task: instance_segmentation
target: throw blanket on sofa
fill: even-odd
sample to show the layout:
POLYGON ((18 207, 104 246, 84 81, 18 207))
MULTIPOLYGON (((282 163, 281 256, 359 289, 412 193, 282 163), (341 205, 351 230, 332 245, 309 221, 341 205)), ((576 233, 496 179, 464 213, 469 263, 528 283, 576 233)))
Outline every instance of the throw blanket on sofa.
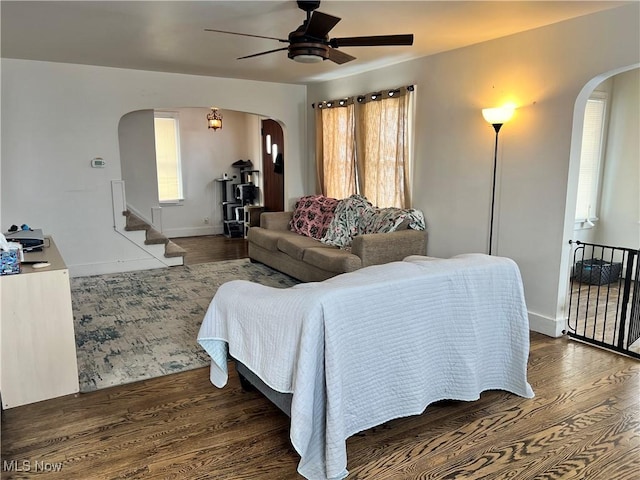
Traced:
POLYGON ((349 247, 354 236, 372 233, 388 233, 402 228, 410 228, 416 230, 425 230, 425 220, 421 211, 414 209, 403 209, 391 207, 387 208, 379 208, 374 206, 364 197, 360 195, 353 195, 348 198, 339 201, 336 206, 333 217, 326 227, 324 235, 319 239, 323 243, 343 248, 349 247))
POLYGON ((356 433, 395 418, 422 413, 429 404, 442 399, 477 400, 483 390, 500 389, 528 398, 534 395, 526 377, 529 342, 528 320, 519 270, 514 261, 472 253, 446 260, 412 256, 404 261, 368 267, 321 282, 301 284, 287 289, 278 289, 242 281, 227 282, 219 288, 208 309, 197 339, 211 357, 211 382, 220 388, 227 383, 227 351, 253 371, 274 390, 292 394, 290 439, 301 459, 297 470, 308 479, 341 479, 347 476, 346 439, 356 433))

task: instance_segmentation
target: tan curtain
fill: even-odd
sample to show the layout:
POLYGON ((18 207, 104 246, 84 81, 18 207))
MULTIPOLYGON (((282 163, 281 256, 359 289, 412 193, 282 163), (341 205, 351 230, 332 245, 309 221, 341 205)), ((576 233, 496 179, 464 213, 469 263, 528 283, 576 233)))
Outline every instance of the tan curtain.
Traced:
POLYGON ((408 133, 409 97, 406 89, 397 90, 392 97, 386 92, 360 97, 356 107, 356 127, 358 180, 360 193, 378 207, 387 207, 410 208, 411 204, 410 194, 408 133))
POLYGON ((314 106, 315 110, 315 149, 316 171, 316 192, 326 196, 326 189, 324 181, 324 152, 322 139, 323 137, 323 131, 322 110, 314 106))
POLYGON ((341 199, 356 193, 357 189, 356 178, 354 126, 354 106, 352 102, 350 105, 330 108, 325 106, 316 108, 316 154, 318 189, 323 195, 334 198, 341 199))

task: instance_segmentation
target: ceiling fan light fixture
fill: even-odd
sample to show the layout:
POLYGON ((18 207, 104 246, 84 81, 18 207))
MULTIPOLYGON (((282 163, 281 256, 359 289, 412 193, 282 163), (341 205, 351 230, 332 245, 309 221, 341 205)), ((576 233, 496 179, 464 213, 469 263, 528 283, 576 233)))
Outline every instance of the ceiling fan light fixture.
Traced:
POLYGON ((321 62, 325 59, 315 54, 299 54, 292 57, 293 60, 300 63, 317 63, 321 62))

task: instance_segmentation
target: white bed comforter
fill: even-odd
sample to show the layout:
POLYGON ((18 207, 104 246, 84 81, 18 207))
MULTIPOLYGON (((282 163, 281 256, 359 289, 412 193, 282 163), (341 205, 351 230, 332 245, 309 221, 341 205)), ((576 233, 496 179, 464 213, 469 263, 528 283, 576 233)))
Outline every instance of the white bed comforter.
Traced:
POLYGON ((211 303, 198 335, 198 341, 211 357, 211 382, 219 388, 227 383, 227 350, 255 373, 268 385, 279 392, 292 393, 290 438, 301 459, 297 471, 308 479, 341 479, 347 476, 346 439, 356 433, 395 418, 422 413, 429 404, 442 399, 477 400, 483 390, 501 389, 528 398, 534 397, 526 376, 529 347, 529 328, 520 273, 515 263, 509 259, 478 254, 467 254, 448 259, 413 256, 404 261, 368 267, 321 282, 302 284, 286 289, 271 288, 245 281, 232 281, 221 285, 211 303))

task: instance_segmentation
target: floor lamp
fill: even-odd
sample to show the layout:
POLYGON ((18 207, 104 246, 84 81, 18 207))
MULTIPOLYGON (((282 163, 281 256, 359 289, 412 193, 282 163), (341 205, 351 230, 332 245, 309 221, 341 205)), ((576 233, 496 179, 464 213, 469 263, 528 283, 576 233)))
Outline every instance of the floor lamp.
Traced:
POLYGON ((514 107, 509 107, 490 108, 486 108, 481 111, 485 120, 492 125, 495 131, 495 143, 493 169, 492 194, 489 239, 488 254, 492 256, 493 233, 495 205, 496 181, 497 163, 498 141, 499 132, 503 124, 511 119, 515 111, 514 107))

